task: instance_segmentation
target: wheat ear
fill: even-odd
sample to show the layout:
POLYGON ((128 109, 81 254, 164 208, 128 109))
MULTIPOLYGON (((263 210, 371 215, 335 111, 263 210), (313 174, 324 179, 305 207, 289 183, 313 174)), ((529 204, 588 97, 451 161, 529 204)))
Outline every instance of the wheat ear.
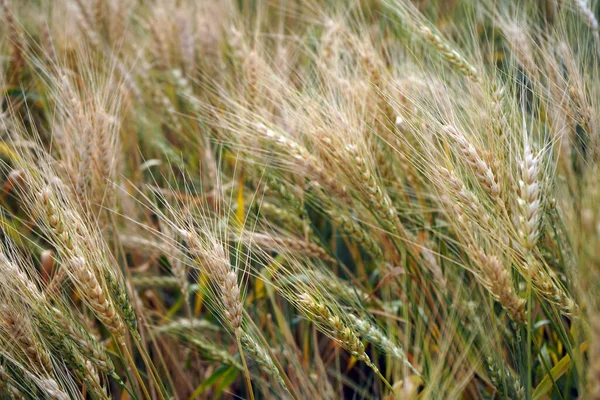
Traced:
POLYGON ((340 345, 358 360, 362 361, 375 372, 390 389, 393 390, 390 384, 381 374, 379 370, 366 353, 364 345, 360 340, 356 332, 345 324, 339 317, 335 315, 323 304, 315 300, 309 293, 304 293, 298 296, 298 301, 305 307, 309 317, 316 318, 333 338, 340 345))
POLYGON ((520 324, 526 324, 526 315, 525 311, 526 305, 526 300, 518 296, 514 290, 514 285, 509 273, 502 265, 502 263, 494 256, 489 256, 479 249, 472 249, 484 276, 483 279, 484 284, 494 299, 499 302, 506 311, 511 319, 520 324))
POLYGON ((404 351, 384 334, 384 332, 367 320, 358 317, 352 314, 348 314, 349 319, 352 323, 353 328, 367 340, 374 345, 380 348, 387 354, 392 356, 407 365, 417 376, 422 376, 408 360, 404 351))
POLYGON ((442 38, 442 37, 434 33, 429 27, 423 26, 420 30, 426 40, 432 44, 440 53, 444 59, 448 61, 451 65, 464 75, 476 82, 479 82, 481 78, 476 68, 467 62, 456 50, 451 48, 442 38))
POLYGON ((501 189, 496 177, 489 165, 483 158, 474 146, 453 126, 448 125, 444 127, 445 132, 453 139, 467 164, 470 166, 478 181, 486 192, 497 202, 501 202, 500 195, 501 189))
POLYGON ((519 188, 518 193, 517 203, 519 207, 520 214, 518 218, 519 223, 518 230, 521 241, 526 250, 530 250, 534 248, 537 242, 540 233, 539 228, 541 220, 541 213, 542 209, 540 195, 541 191, 540 172, 540 162, 539 157, 533 155, 530 145, 526 141, 525 145, 523 158, 520 164, 520 169, 521 175, 518 184, 519 188))
POLYGON ((273 360, 267 351, 261 346, 250 336, 246 333, 242 332, 240 339, 244 348, 256 363, 262 371, 266 373, 270 377, 275 379, 287 393, 291 395, 286 384, 273 360))

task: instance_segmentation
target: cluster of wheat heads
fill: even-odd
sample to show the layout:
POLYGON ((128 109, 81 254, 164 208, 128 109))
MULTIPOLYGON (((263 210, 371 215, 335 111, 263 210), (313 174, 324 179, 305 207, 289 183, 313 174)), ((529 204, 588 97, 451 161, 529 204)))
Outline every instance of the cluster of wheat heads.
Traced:
POLYGON ((574 0, 363 0, 299 1, 201 0, 0 0, 0 398, 5 399, 281 399, 600 399, 600 53, 596 1, 574 0))

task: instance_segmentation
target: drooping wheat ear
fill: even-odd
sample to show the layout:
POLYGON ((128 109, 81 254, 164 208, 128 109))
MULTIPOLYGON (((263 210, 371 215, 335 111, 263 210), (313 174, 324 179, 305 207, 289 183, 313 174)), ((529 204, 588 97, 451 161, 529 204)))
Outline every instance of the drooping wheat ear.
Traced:
MULTIPOLYGON (((88 265, 85 258, 81 256, 81 249, 77 248, 70 233, 66 229, 65 222, 58 213, 56 208, 52 200, 52 191, 47 186, 40 194, 40 199, 45 210, 48 224, 58 238, 65 253, 65 257, 68 257, 72 268, 72 272, 79 286, 78 290, 82 298, 87 299, 90 306, 98 318, 109 330, 112 333, 119 344, 124 344, 124 337, 123 326, 120 318, 116 311, 110 298, 105 295, 104 290, 98 281, 93 269, 88 265)), ((115 291, 115 298, 119 301, 119 288, 112 276, 106 268, 106 278, 111 290, 115 291)), ((124 313, 125 318, 130 314, 124 313)), ((128 323, 132 321, 127 319, 128 323)))
POLYGON ((226 312, 226 316, 233 330, 236 331, 240 328, 242 320, 242 315, 243 307, 240 298, 240 288, 237 281, 237 274, 230 269, 223 277, 218 280, 221 289, 223 302, 226 312))
POLYGON ((518 227, 517 227, 521 242, 525 249, 530 250, 534 248, 539 237, 542 208, 540 196, 541 191, 540 172, 540 162, 539 157, 533 155, 530 145, 526 141, 525 145, 523 158, 520 164, 521 175, 518 184, 518 195, 517 202, 520 213, 518 217, 518 227))
POLYGON ((10 57, 11 63, 11 79, 18 81, 22 69, 24 64, 24 39, 21 34, 10 6, 8 0, 0 0, 0 7, 4 15, 9 32, 8 33, 11 45, 11 53, 10 57))
MULTIPOLYGON (((301 217, 291 210, 277 206, 264 200, 260 205, 260 214, 264 216, 265 220, 270 221, 274 220, 279 222, 279 226, 293 227, 292 231, 297 230, 303 232, 305 223, 301 217)), ((309 225, 308 228, 310 233, 312 229, 309 225)))
POLYGON ((268 250, 288 252, 301 254, 310 257, 314 257, 330 263, 336 263, 336 260, 317 244, 300 239, 294 238, 277 236, 258 233, 247 233, 242 236, 242 239, 254 243, 259 246, 268 250))
POLYGON ((179 119, 177 110, 174 105, 172 100, 161 90, 159 85, 154 85, 152 91, 153 89, 153 100, 156 105, 162 107, 166 113, 170 124, 173 130, 177 132, 182 132, 183 128, 179 119))
POLYGON ((527 31, 522 28, 517 22, 500 22, 500 26, 512 52, 520 64, 523 68, 525 72, 529 74, 531 78, 537 78, 539 74, 539 69, 535 59, 530 36, 529 36, 527 31))
POLYGON ((154 45, 153 50, 155 62, 158 68, 165 71, 171 63, 169 41, 165 34, 164 30, 159 28, 164 27, 164 24, 169 21, 165 21, 165 10, 162 8, 157 8, 156 15, 152 21, 148 21, 147 27, 149 31, 154 45))
POLYGON ((315 300, 309 293, 304 293, 298 296, 299 302, 306 308, 305 311, 310 318, 315 318, 326 330, 328 334, 332 335, 335 341, 350 353, 354 357, 364 362, 376 372, 379 372, 378 368, 372 363, 369 357, 365 352, 365 347, 354 330, 349 327, 337 316, 332 314, 328 307, 321 303, 315 300))
POLYGON ((504 89, 499 85, 494 85, 491 94, 491 115, 494 129, 497 134, 501 140, 500 143, 503 144, 503 140, 509 135, 510 131, 510 126, 507 119, 506 115, 503 109, 504 97, 504 89))
MULTIPOLYGON (((14 275, 28 293, 29 296, 37 302, 41 304, 46 303, 46 298, 44 292, 40 290, 36 284, 17 264, 13 262, 4 254, 0 252, 0 271, 5 269, 14 275)), ((3 274, 6 279, 8 279, 7 274, 3 274)))
POLYGON ((376 177, 371 171, 366 159, 361 155, 358 146, 350 144, 345 147, 347 152, 352 158, 353 163, 358 170, 360 179, 357 184, 362 191, 367 195, 367 199, 370 207, 370 211, 393 233, 398 235, 409 244, 411 251, 420 256, 426 266, 440 283, 444 281, 439 264, 431 252, 414 245, 415 241, 411 232, 408 231, 399 219, 395 208, 385 188, 380 185, 376 177))
POLYGON ((104 25, 104 14, 105 0, 95 0, 93 12, 94 22, 95 31, 101 33, 103 29, 104 25))
POLYGON ((337 199, 342 201, 348 205, 351 201, 347 188, 338 182, 332 174, 328 173, 325 169, 311 153, 303 146, 298 143, 294 140, 274 131, 274 130, 267 128, 264 124, 260 123, 257 130, 267 141, 276 145, 289 155, 295 162, 299 162, 301 167, 310 178, 313 179, 315 184, 324 188, 329 192, 336 195, 337 199))
POLYGON ((64 223, 59 215, 55 206, 52 200, 52 194, 51 189, 48 187, 41 191, 39 196, 46 215, 45 214, 46 220, 49 226, 64 246, 67 251, 73 251, 73 244, 70 235, 65 229, 64 223))
POLYGON ((228 353, 228 352, 222 349, 217 347, 211 342, 198 337, 186 337, 186 340, 193 345, 202 352, 204 356, 211 360, 214 360, 226 365, 230 365, 234 366, 240 370, 244 369, 243 368, 242 364, 228 353))
POLYGON ((270 377, 276 380, 289 395, 289 390, 285 382, 273 360, 270 354, 248 334, 244 332, 242 332, 240 339, 244 350, 251 356, 253 361, 257 364, 260 369, 270 377))
POLYGON ((171 262, 171 270, 175 278, 178 287, 182 295, 187 299, 189 295, 188 269, 185 263, 181 259, 175 258, 170 260, 171 262))
POLYGON ((250 110, 252 111, 256 110, 257 103, 258 85, 259 54, 255 51, 250 51, 243 62, 243 71, 245 76, 246 82, 246 90, 248 101, 248 105, 250 110))
POLYGON ((181 69, 172 69, 171 73, 173 81, 180 95, 183 99, 189 106, 192 111, 196 114, 200 114, 201 110, 201 103, 194 95, 193 88, 188 77, 184 76, 181 69))
POLYGON ((24 399, 25 397, 23 393, 13 384, 14 382, 9 373, 5 370, 4 366, 0 364, 0 394, 7 397, 9 399, 24 399))
POLYGON ((315 271, 312 275, 328 289, 332 293, 339 297, 353 300, 360 299, 361 302, 375 302, 376 298, 369 295, 369 293, 365 292, 339 277, 315 271))
POLYGON ((58 325, 78 347, 78 349, 88 360, 93 362, 102 372, 110 373, 115 370, 111 359, 106 352, 105 348, 79 323, 71 319, 58 309, 50 305, 48 309, 58 325))
POLYGON ((472 249, 473 252, 482 273, 483 283, 495 300, 499 302, 506 311, 511 319, 520 324, 526 324, 526 299, 521 298, 515 293, 514 284, 509 273, 495 256, 489 256, 479 249, 472 249))
POLYGON ((591 325, 591 343, 587 377, 588 393, 588 400, 600 400, 600 315, 595 313, 590 316, 589 320, 591 325))
MULTIPOLYGON (((47 378, 45 379, 33 379, 37 384, 42 391, 50 398, 54 400, 69 400, 69 396, 63 391, 59 387, 57 383, 54 379, 47 378)), ((23 371, 32 378, 31 374, 28 374, 26 370, 23 371)))
POLYGON ((477 150, 454 126, 446 125, 444 129, 448 136, 453 139, 456 144, 466 163, 470 166, 478 181, 486 192, 496 201, 501 201, 500 196, 501 188, 492 170, 489 165, 480 154, 477 150))
MULTIPOLYGON (((373 208, 373 210, 381 221, 391 221, 395 222, 396 218, 396 211, 386 191, 380 186, 372 172, 365 158, 360 155, 358 146, 350 144, 345 147, 348 152, 352 157, 352 160, 358 169, 359 175, 362 180, 361 184, 368 196, 369 203, 373 208)), ((394 230, 398 227, 392 222, 389 227, 394 230)))
POLYGON ((429 27, 423 26, 420 30, 424 37, 429 42, 439 51, 443 58, 461 73, 475 82, 479 82, 481 79, 476 68, 466 61, 456 50, 451 48, 440 36, 432 32, 432 31, 429 27))
POLYGON ((85 380, 88 385, 94 390, 95 394, 101 398, 106 400, 111 399, 106 392, 106 388, 102 385, 100 380, 100 376, 94 365, 88 360, 86 360, 84 366, 85 376, 85 380))
POLYGON ((89 7, 87 5, 83 4, 82 0, 74 0, 77 6, 75 12, 75 18, 82 34, 86 38, 93 49, 100 49, 102 44, 101 39, 97 32, 95 28, 95 23, 94 19, 90 13, 89 7))
POLYGON ((507 396, 514 400, 523 400, 526 398, 524 389, 519 381, 510 370, 498 366, 492 357, 487 357, 486 362, 491 383, 498 389, 500 396, 507 396))
POLYGON ((180 288, 180 279, 176 277, 172 276, 134 276, 130 279, 135 288, 180 288))
POLYGON ((56 50, 49 27, 46 20, 43 20, 40 24, 40 43, 43 49, 45 54, 53 64, 58 62, 58 56, 56 50))
POLYGON ((100 383, 99 375, 90 360, 86 360, 82 354, 76 347, 74 342, 59 326, 52 321, 41 318, 39 322, 40 331, 44 334, 46 338, 53 348, 55 353, 59 353, 61 358, 77 376, 80 380, 85 382, 94 393, 99 394, 104 394, 103 398, 106 398, 104 389, 100 383))
POLYGON ((590 4, 590 0, 574 0, 575 4, 577 7, 585 22, 588 26, 594 33, 596 35, 598 34, 599 26, 598 20, 595 16, 590 4))
POLYGON ((387 354, 395 358, 406 365, 410 369, 418 376, 422 376, 408 360, 404 351, 396 344, 385 335, 385 333, 366 319, 362 319, 350 313, 348 316, 353 328, 368 341, 382 350, 387 354))
POLYGON ((132 333, 137 334, 137 320, 134 308, 127 291, 112 272, 109 268, 105 268, 104 276, 107 287, 109 290, 116 305, 120 311, 120 314, 132 333))
MULTIPOLYGON (((210 340, 199 335, 201 324, 196 324, 197 332, 188 332, 190 329, 181 329, 177 326, 162 326, 157 329, 157 332, 165 333, 183 340, 187 342, 202 353, 207 359, 216 361, 226 365, 230 365, 234 366, 240 370, 243 370, 243 365, 225 350, 219 347, 210 340), (173 329, 162 329, 164 328, 175 328, 173 329)), ((205 322, 207 321, 201 320, 197 322, 205 322)), ((217 330, 217 326, 213 326, 214 329, 217 330)), ((184 320, 184 322, 188 322, 191 320, 184 320)))
POLYGON ((363 44, 359 50, 359 56, 364 67, 367 73, 369 78, 369 82, 376 88, 380 88, 382 85, 382 79, 381 72, 383 68, 379 65, 373 49, 363 44))
POLYGON ((97 317, 107 328, 114 335, 116 342, 123 346, 125 342, 123 325, 120 318, 115 309, 113 304, 105 294, 104 290, 98 281, 94 273, 91 271, 83 257, 76 257, 71 260, 71 264, 73 268, 73 273, 79 284, 80 295, 89 301, 89 305, 97 317))
POLYGON ((237 273, 231 269, 229 260, 222 246, 216 240, 212 240, 205 246, 195 232, 181 229, 180 233, 189 246, 189 251, 195 258, 203 271, 215 282, 221 293, 221 297, 224 307, 225 319, 237 336, 239 333, 242 321, 243 306, 240 299, 241 291, 237 279, 237 273))
POLYGON ((184 334, 187 332, 197 330, 203 330, 218 331, 221 329, 217 326, 203 319, 193 319, 181 318, 155 328, 158 333, 173 333, 184 334))
POLYGON ((187 76, 192 76, 195 71, 196 60, 195 45, 195 39, 191 24, 185 14, 182 12, 177 15, 178 36, 180 51, 183 67, 187 76))
POLYGON ((105 372, 113 371, 114 367, 110 358, 106 353, 103 347, 83 328, 75 321, 71 319, 58 309, 50 304, 47 299, 45 293, 38 288, 34 281, 29 278, 16 264, 8 259, 4 254, 0 254, 0 263, 4 266, 9 267, 16 275, 38 307, 42 308, 44 313, 48 313, 48 317, 59 325, 61 330, 65 332, 79 347, 81 352, 88 357, 105 372))
POLYGON ((18 347, 23 351, 32 364, 39 368, 42 371, 49 372, 54 371, 50 357, 46 351, 35 338, 35 334, 25 326, 24 322, 14 312, 11 308, 3 304, 0 308, 0 323, 12 337, 15 342, 18 343, 18 347))
POLYGON ((86 126, 81 139, 82 142, 80 148, 79 162, 76 183, 76 193, 82 206, 83 207, 87 207, 87 201, 91 196, 90 190, 91 178, 93 170, 92 165, 92 137, 91 126, 86 126))
POLYGON ((538 294, 551 304, 557 307, 558 309, 563 315, 571 317, 579 317, 579 307, 571 297, 564 289, 559 287, 542 267, 541 264, 528 255, 527 258, 529 265, 530 263, 529 270, 531 274, 532 283, 538 294))
POLYGON ((442 202, 447 206, 454 210, 459 215, 466 213, 470 218, 465 218, 464 221, 477 221, 485 228, 490 227, 490 221, 487 212, 484 210, 476 196, 466 187, 461 179, 453 172, 441 166, 438 170, 443 180, 439 182, 443 185, 443 189, 448 190, 450 197, 445 194, 442 195, 442 202))
POLYGON ((365 251, 369 252, 370 257, 376 260, 380 260, 385 259, 380 245, 376 241, 373 235, 369 232, 355 220, 350 216, 343 212, 339 212, 339 210, 333 207, 330 207, 327 212, 334 223, 339 226, 340 229, 350 237, 359 245, 363 247, 365 251))

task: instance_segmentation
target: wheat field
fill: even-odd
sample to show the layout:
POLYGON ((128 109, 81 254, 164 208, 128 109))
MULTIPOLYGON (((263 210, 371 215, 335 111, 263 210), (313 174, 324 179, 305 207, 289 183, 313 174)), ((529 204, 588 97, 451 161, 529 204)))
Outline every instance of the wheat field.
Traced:
POLYGON ((600 399, 600 68, 599 1, 593 0, 0 0, 0 399, 513 399, 600 399))

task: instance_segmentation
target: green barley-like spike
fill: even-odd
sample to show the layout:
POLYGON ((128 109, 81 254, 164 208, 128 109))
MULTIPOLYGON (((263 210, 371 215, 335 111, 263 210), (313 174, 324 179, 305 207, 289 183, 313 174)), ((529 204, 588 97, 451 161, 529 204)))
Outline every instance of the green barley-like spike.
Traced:
POLYGON ((139 288, 170 288, 174 289, 179 288, 178 278, 170 276, 134 276, 131 280, 134 287, 139 288))
POLYGON ((345 349, 357 359, 364 362, 370 368, 371 368, 388 387, 393 390, 392 387, 385 377, 384 378, 375 364, 371 361, 370 357, 366 354, 364 345, 359 338, 355 330, 350 327, 339 317, 333 314, 327 306, 314 299, 311 295, 305 293, 297 297, 306 308, 306 312, 325 326, 325 328, 337 343, 345 349))
POLYGON ((217 347, 201 338, 195 337, 185 337, 185 341, 186 340, 197 348, 208 358, 222 363, 223 364, 230 365, 234 366, 240 370, 244 369, 243 368, 242 364, 233 357, 226 351, 222 349, 217 347))
POLYGON ((406 364, 409 368, 419 376, 420 374, 413 365, 408 362, 405 352, 397 345, 393 341, 388 338, 384 332, 367 320, 359 318, 352 314, 349 314, 348 316, 353 328, 368 341, 372 344, 378 347, 386 353, 406 364))
POLYGON ((127 293, 111 272, 107 269, 105 275, 105 277, 108 287, 112 294, 115 301, 121 312, 123 319, 129 327, 132 332, 137 332, 137 319, 135 313, 135 311, 127 293))
POLYGON ((499 392, 500 397, 507 395, 512 399, 519 400, 525 399, 525 393, 523 387, 513 373, 505 368, 500 367, 492 357, 487 357, 486 362, 491 383, 494 385, 499 392))
POLYGON ((0 393, 3 397, 1 398, 11 399, 22 398, 23 394, 12 384, 13 381, 9 374, 5 369, 3 365, 0 364, 0 393))
MULTIPOLYGON (((55 325, 49 322, 44 319, 40 319, 38 323, 41 331, 46 337, 52 339, 48 342, 51 343, 55 352, 59 354, 61 359, 66 363, 80 380, 85 383, 94 398, 107 398, 105 390, 101 385, 94 365, 98 362, 92 358, 87 359, 81 351, 76 346, 77 343, 72 340, 76 338, 70 336, 66 329, 62 329, 59 325, 55 325)), ((101 371, 106 372, 106 367, 110 366, 112 370, 112 364, 108 358, 109 361, 100 363, 101 371)))
POLYGON ((240 339, 244 349, 252 358, 263 372, 264 372, 269 376, 277 380, 284 390, 289 394, 289 390, 282 377, 279 370, 268 353, 253 339, 249 335, 244 332, 243 331, 240 339))

